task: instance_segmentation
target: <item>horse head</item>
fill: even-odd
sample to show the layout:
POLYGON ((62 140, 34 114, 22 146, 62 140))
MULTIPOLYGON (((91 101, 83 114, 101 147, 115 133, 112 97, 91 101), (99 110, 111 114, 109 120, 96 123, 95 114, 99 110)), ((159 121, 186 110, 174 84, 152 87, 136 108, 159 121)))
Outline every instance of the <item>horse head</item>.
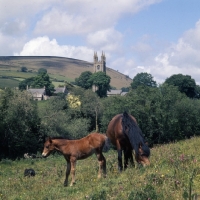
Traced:
POLYGON ((138 154, 136 155, 135 156, 137 162, 143 164, 141 165, 146 166, 150 165, 149 157, 150 155, 150 150, 146 143, 140 143, 139 146, 138 150, 138 154))
POLYGON ((44 148, 43 151, 42 156, 45 157, 49 156, 51 152, 55 150, 55 147, 51 138, 52 137, 48 137, 45 142, 44 144, 44 148))

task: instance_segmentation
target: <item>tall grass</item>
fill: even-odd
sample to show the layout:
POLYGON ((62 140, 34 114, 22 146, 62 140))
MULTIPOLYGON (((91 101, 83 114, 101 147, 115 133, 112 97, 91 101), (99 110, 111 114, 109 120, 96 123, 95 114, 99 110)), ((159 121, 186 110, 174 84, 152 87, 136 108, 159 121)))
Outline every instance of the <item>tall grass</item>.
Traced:
POLYGON ((65 199, 76 200, 86 199, 95 200, 114 199, 143 200, 147 199, 156 200, 171 200, 192 199, 200 193, 200 154, 199 152, 200 138, 194 136, 194 138, 176 143, 157 146, 151 149, 151 166, 144 168, 138 165, 133 168, 129 168, 120 174, 117 169, 117 151, 111 150, 104 154, 107 160, 107 178, 97 179, 98 163, 95 155, 83 160, 77 162, 76 173, 76 184, 72 187, 63 187, 65 177, 66 163, 62 155, 52 155, 45 159, 41 159, 27 160, 23 159, 12 161, 3 159, 0 163, 0 199, 5 200, 61 200, 65 199), (33 168, 36 173, 35 177, 24 177, 23 175, 25 168, 33 168))

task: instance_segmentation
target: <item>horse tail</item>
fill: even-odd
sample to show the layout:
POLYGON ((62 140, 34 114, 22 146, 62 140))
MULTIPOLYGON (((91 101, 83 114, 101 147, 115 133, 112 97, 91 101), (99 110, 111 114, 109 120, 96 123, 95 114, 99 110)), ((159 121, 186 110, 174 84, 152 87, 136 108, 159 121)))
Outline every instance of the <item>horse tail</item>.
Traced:
POLYGON ((103 148, 102 152, 103 151, 104 152, 108 152, 110 149, 111 143, 110 139, 106 136, 105 137, 105 142, 103 148))
POLYGON ((137 124, 137 122, 132 119, 128 114, 129 113, 125 112, 123 113, 122 122, 123 132, 128 138, 130 142, 132 147, 135 151, 136 155, 140 154, 139 153, 139 149, 140 145, 143 151, 143 155, 149 157, 150 153, 150 149, 149 148, 145 143, 145 141, 141 130, 137 124))

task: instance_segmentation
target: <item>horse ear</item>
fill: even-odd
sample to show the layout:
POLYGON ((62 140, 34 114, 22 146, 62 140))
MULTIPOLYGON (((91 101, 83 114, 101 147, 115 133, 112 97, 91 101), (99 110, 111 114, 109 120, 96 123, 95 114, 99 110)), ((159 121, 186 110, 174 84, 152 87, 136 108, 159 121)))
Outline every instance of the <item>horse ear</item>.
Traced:
POLYGON ((52 142, 52 140, 50 136, 48 139, 51 144, 52 142))

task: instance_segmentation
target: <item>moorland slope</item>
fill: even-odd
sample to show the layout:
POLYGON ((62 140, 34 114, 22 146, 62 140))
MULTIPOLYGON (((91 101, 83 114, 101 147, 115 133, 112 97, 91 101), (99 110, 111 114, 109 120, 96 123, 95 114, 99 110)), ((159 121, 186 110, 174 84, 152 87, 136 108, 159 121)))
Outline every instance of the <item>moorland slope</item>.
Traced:
MULTIPOLYGON (((38 71, 38 69, 43 68, 47 69, 48 73, 52 76, 56 76, 63 77, 63 81, 64 80, 74 81, 76 79, 75 78, 79 77, 81 73, 85 71, 89 71, 93 72, 93 63, 81 60, 70 58, 61 57, 45 56, 0 56, 0 75, 12 76, 8 72, 20 71, 21 67, 24 66, 29 70, 27 71, 33 73, 38 71)), ((108 67, 107 68, 107 75, 111 77, 111 86, 115 87, 116 89, 120 89, 123 87, 129 87, 131 82, 132 82, 132 79, 128 77, 128 76, 121 73, 108 67)), ((18 78, 20 78, 20 74, 18 74, 18 78)), ((15 76, 17 75, 12 75, 15 76)))

